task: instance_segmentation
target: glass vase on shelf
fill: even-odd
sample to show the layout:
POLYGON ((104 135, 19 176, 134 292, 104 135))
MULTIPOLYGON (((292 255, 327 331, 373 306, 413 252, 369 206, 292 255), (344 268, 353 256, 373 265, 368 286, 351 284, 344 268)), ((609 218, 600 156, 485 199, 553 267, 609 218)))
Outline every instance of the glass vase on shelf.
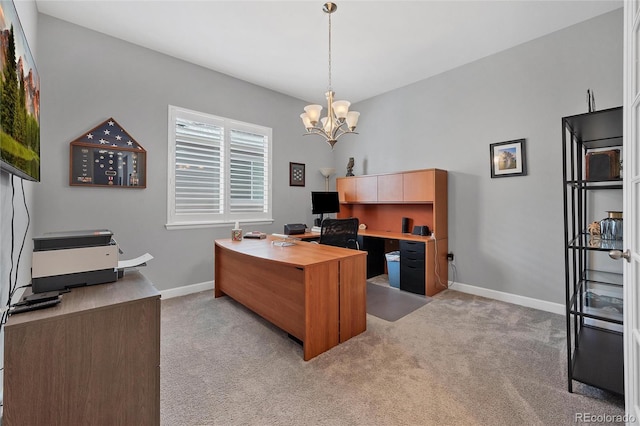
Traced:
POLYGON ((607 211, 608 216, 600 221, 600 228, 601 238, 605 240, 622 240, 623 236, 623 219, 621 211, 607 211))

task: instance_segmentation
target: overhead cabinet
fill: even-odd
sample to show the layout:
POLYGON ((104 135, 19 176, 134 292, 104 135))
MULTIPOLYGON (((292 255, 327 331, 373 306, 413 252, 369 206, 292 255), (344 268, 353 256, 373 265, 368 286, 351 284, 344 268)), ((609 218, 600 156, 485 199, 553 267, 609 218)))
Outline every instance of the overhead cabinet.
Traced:
POLYGON ((359 202, 377 202, 377 191, 378 185, 376 176, 364 176, 355 178, 356 184, 356 200, 359 202))
POLYGON ((377 194, 378 202, 403 202, 403 174, 389 174, 385 175, 377 175, 377 194))
POLYGON ((435 170, 425 170, 423 171, 416 171, 403 173, 403 201, 408 202, 433 202, 435 197, 435 170))
POLYGON ((435 191, 438 184, 435 179, 446 179, 446 173, 443 178, 436 168, 423 170, 386 174, 336 178, 337 191, 340 195, 340 203, 419 203, 434 202, 436 197, 435 191))

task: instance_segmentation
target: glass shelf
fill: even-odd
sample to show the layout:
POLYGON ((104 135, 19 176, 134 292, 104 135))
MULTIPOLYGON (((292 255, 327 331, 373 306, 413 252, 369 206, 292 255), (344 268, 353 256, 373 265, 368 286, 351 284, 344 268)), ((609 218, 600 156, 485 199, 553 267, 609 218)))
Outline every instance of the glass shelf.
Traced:
POLYGON ((583 271, 583 280, 595 283, 614 286, 623 286, 623 274, 621 273, 593 270, 588 269, 588 270, 583 271))
POLYGON ((577 189, 597 190, 614 189, 622 189, 623 187, 622 179, 614 179, 610 180, 602 180, 598 181, 592 180, 574 180, 566 181, 567 185, 572 186, 577 189))
POLYGON ((569 248, 578 248, 597 251, 623 250, 623 240, 612 240, 604 239, 597 237, 592 237, 588 234, 581 234, 569 243, 569 248))
POLYGON ((599 289, 592 289, 573 296, 571 313, 588 318, 601 319, 619 324, 623 324, 623 303, 622 294, 620 297, 608 296, 604 294, 609 292, 599 289), (579 301, 581 306, 576 305, 579 301))

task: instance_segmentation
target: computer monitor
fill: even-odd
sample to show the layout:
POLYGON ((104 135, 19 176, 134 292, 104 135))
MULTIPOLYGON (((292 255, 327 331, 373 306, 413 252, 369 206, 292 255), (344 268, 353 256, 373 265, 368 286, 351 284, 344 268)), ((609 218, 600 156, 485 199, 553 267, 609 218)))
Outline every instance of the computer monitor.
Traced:
POLYGON ((311 192, 312 200, 312 214, 337 213, 340 211, 338 192, 311 192))

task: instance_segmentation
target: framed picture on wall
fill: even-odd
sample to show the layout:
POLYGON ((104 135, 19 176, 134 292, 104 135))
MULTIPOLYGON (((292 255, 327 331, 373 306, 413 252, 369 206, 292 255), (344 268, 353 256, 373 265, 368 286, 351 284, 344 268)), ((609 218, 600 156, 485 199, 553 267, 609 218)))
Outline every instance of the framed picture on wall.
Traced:
POLYGON ((290 181, 289 186, 300 186, 305 187, 305 164, 299 163, 290 162, 289 173, 290 181))
POLYGON ((69 182, 70 186, 108 187, 121 188, 146 188, 146 150, 119 125, 114 119, 110 118, 91 130, 83 134, 70 143, 70 171, 69 182))
POLYGON ((526 146, 526 139, 519 139, 503 142, 490 144, 490 156, 491 178, 514 176, 522 176, 527 175, 525 150, 526 146))

